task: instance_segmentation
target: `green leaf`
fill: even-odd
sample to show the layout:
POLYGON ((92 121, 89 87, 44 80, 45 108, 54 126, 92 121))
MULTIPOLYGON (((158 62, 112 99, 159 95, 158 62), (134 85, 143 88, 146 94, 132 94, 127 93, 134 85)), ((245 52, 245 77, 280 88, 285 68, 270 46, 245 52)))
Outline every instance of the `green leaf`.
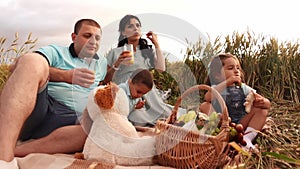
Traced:
POLYGON ((262 155, 267 156, 271 156, 284 161, 290 163, 298 165, 300 165, 300 160, 289 157, 283 154, 280 154, 272 152, 263 152, 262 155))

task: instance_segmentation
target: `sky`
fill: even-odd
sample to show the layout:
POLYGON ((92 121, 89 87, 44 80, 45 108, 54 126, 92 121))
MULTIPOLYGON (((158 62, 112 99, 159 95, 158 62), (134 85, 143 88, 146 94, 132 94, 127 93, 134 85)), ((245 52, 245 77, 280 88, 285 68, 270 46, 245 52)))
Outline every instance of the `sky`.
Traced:
POLYGON ((275 1, 271 0, 199 0, 131 0, 54 0, 48 1, 26 0, 0 0, 0 37, 4 37, 8 39, 7 45, 13 38, 17 31, 21 40, 27 38, 28 34, 32 31, 32 38, 38 38, 38 40, 36 48, 50 44, 69 45, 71 42, 71 33, 76 20, 84 18, 91 18, 99 22, 103 30, 103 36, 100 49, 101 55, 117 42, 118 32, 118 23, 121 18, 127 14, 133 14, 139 16, 141 20, 143 32, 152 31, 156 32, 164 50, 176 53, 180 52, 182 46, 186 46, 186 39, 191 42, 196 41, 199 36, 205 38, 209 37, 214 40, 218 36, 224 37, 231 34, 235 31, 242 32, 249 30, 257 34, 274 37, 281 41, 297 41, 300 36, 300 28, 299 23, 300 11, 296 0, 275 1))

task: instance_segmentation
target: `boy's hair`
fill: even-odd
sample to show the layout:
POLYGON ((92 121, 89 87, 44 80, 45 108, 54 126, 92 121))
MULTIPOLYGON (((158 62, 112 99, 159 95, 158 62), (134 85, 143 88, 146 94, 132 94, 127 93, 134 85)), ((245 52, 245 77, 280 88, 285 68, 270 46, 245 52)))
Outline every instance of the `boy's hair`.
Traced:
POLYGON ((138 69, 136 70, 132 73, 132 74, 130 78, 133 84, 141 83, 146 85, 150 89, 152 89, 153 85, 153 77, 151 73, 148 69, 138 69))
POLYGON ((84 24, 97 27, 98 28, 101 30, 101 27, 95 20, 91 19, 82 19, 78 20, 75 24, 74 29, 74 33, 77 34, 78 34, 79 31, 83 24, 84 24))
POLYGON ((237 57, 229 53, 220 53, 219 55, 213 56, 208 66, 208 78, 206 84, 211 85, 220 83, 215 77, 217 73, 221 73, 222 70, 224 65, 224 60, 228 59, 229 58, 234 58, 238 63, 240 68, 241 76, 242 81, 244 81, 244 73, 241 66, 239 61, 237 57))

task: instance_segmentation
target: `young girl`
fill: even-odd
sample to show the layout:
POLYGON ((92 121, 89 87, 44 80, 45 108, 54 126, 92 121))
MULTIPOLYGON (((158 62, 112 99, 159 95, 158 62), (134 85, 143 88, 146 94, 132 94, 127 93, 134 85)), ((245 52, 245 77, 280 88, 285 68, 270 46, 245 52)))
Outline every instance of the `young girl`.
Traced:
MULTIPOLYGON (((256 130, 260 131, 264 125, 270 106, 270 101, 264 97, 256 93, 254 89, 242 82, 244 75, 238 59, 234 55, 227 53, 222 53, 212 58, 209 67, 209 73, 208 84, 210 85, 220 93, 224 100, 228 109, 228 112, 232 122, 237 123, 241 123, 246 130, 245 131, 244 139, 247 143, 246 149, 255 148, 251 141, 256 137, 257 133, 256 130), (254 95, 254 99, 253 104, 249 113, 245 112, 245 107, 244 105, 246 96, 251 92, 249 91, 253 91, 254 95)), ((205 94, 205 102, 200 105, 200 111, 208 114, 213 111, 221 112, 220 107, 217 102, 212 95, 210 91, 205 94)))

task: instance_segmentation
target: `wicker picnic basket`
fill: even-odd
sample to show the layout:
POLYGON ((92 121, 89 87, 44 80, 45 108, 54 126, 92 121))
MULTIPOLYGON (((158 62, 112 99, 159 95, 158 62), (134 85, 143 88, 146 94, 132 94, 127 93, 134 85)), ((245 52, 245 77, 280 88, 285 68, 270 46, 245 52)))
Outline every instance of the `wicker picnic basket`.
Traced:
POLYGON ((156 149, 158 156, 158 162, 160 165, 169 166, 177 168, 193 168, 208 169, 220 167, 222 159, 224 159, 225 155, 226 155, 224 150, 228 142, 229 136, 229 121, 227 108, 223 99, 218 92, 214 89, 206 85, 201 84, 192 87, 185 91, 177 100, 172 111, 171 115, 164 121, 158 120, 156 124, 156 129, 158 133, 156 140, 156 149), (192 92, 198 90, 204 90, 211 91, 221 105, 223 115, 221 127, 221 132, 216 136, 202 134, 173 125, 176 119, 177 112, 183 98, 192 92))

